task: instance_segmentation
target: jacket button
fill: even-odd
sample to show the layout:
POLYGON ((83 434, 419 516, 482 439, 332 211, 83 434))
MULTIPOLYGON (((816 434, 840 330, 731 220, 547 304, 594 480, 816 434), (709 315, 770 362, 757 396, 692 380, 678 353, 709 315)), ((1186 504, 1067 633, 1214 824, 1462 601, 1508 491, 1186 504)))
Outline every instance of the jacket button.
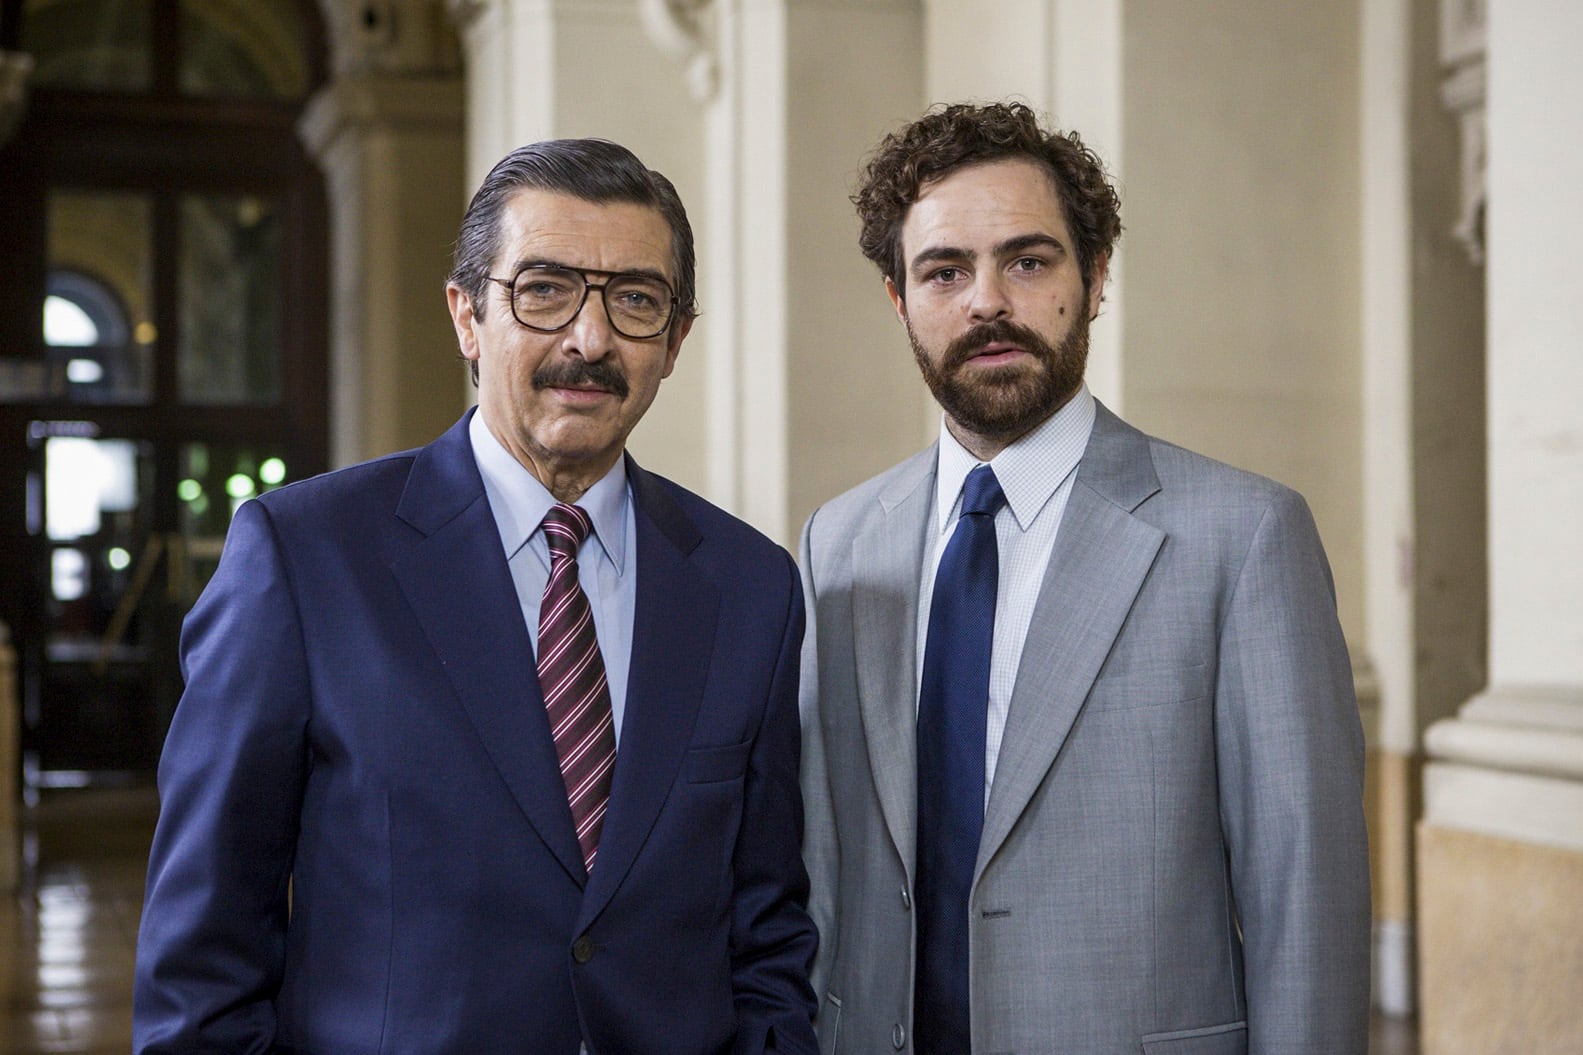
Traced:
POLYGON ((902 904, 904 911, 910 911, 912 903, 910 893, 906 888, 902 888, 900 895, 902 904))
POLYGON ((575 962, 579 964, 586 964, 591 960, 594 954, 594 944, 590 938, 584 936, 577 939, 572 946, 572 955, 575 962))
POLYGON ((905 1046, 906 1033, 902 1025, 898 1023, 893 1026, 892 1038, 893 1047, 899 1051, 905 1046))

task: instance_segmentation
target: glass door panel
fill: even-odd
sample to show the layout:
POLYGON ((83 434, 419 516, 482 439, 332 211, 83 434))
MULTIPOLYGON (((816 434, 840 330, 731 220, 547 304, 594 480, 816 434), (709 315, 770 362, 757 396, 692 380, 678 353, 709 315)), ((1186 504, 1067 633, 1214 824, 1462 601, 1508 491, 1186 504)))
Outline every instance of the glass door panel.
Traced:
POLYGON ((178 501, 178 530, 172 538, 172 592, 186 608, 192 604, 217 567, 226 534, 237 507, 246 500, 282 485, 289 477, 288 462, 281 448, 271 444, 231 444, 187 443, 180 448, 177 493, 178 501))
POLYGON ((281 393, 281 247, 279 210, 275 202, 255 196, 187 196, 180 203, 178 384, 180 401, 189 405, 277 404, 281 393))
POLYGON ((30 784, 38 787, 79 785, 107 773, 147 770, 157 757, 159 735, 155 704, 168 673, 159 661, 171 611, 158 576, 165 542, 154 526, 155 460, 151 442, 101 437, 92 424, 75 421, 35 421, 29 431, 40 481, 33 487, 29 526, 46 566, 43 667, 37 698, 29 700, 26 718, 33 734, 28 761, 30 784))
POLYGON ((149 404, 154 397, 153 245, 151 200, 145 194, 55 189, 49 192, 47 290, 43 316, 43 334, 49 371, 49 390, 42 398, 76 404, 149 404))
POLYGON ((149 0, 25 0, 22 19, 22 50, 40 57, 34 82, 42 86, 89 90, 135 92, 148 90, 152 81, 152 20, 149 0))

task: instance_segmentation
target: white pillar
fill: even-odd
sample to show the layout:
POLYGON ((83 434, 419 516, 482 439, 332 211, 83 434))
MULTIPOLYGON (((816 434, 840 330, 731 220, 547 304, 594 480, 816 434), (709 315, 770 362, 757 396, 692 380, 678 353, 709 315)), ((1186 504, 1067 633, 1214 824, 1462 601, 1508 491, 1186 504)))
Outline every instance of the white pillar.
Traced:
POLYGON ((1575 248, 1583 237, 1583 70, 1576 58, 1583 41, 1583 7, 1540 0, 1508 0, 1488 7, 1488 354, 1490 685, 1452 718, 1431 726, 1426 736, 1425 821, 1420 834, 1425 1051, 1490 1051, 1511 1043, 1533 1052, 1575 1051, 1583 1041, 1583 960, 1575 941, 1583 916, 1577 894, 1583 875, 1583 561, 1578 560, 1577 525, 1583 517, 1583 358, 1583 305, 1576 296, 1583 274, 1575 248), (1490 970, 1475 998, 1462 983, 1471 964, 1490 970))
POLYGON ((332 80, 308 103, 299 125, 300 134, 326 175, 331 227, 331 463, 336 466, 426 442, 449 426, 463 407, 454 339, 444 308, 443 287, 461 208, 461 81, 452 37, 425 0, 388 1, 366 5, 325 4, 332 41, 332 80))

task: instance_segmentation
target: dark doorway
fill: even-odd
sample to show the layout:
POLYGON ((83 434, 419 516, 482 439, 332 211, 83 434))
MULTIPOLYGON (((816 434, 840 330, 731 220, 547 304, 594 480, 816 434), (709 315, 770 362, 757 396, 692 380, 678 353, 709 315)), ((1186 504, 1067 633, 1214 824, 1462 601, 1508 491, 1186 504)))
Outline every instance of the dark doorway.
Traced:
POLYGON ((25 789, 147 779, 181 689, 176 652, 181 619, 212 571, 235 505, 256 493, 325 469, 327 437, 327 243, 323 181, 295 133, 302 105, 323 77, 323 36, 314 2, 294 0, 4 0, 7 47, 30 53, 36 64, 29 107, 13 138, 0 149, 0 508, 0 619, 11 626, 19 659, 25 789))

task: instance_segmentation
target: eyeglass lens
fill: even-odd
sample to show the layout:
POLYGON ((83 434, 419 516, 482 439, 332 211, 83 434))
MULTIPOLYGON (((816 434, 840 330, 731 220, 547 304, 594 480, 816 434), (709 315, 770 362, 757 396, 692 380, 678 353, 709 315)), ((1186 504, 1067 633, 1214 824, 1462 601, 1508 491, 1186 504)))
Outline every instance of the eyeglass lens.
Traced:
POLYGON ((673 299, 670 289, 661 281, 638 274, 615 274, 602 284, 590 284, 580 272, 563 268, 544 266, 527 268, 517 274, 513 284, 512 307, 518 320, 528 326, 543 330, 555 330, 568 325, 581 309, 591 288, 599 288, 608 316, 617 332, 634 339, 652 337, 663 331, 669 320, 673 299))

